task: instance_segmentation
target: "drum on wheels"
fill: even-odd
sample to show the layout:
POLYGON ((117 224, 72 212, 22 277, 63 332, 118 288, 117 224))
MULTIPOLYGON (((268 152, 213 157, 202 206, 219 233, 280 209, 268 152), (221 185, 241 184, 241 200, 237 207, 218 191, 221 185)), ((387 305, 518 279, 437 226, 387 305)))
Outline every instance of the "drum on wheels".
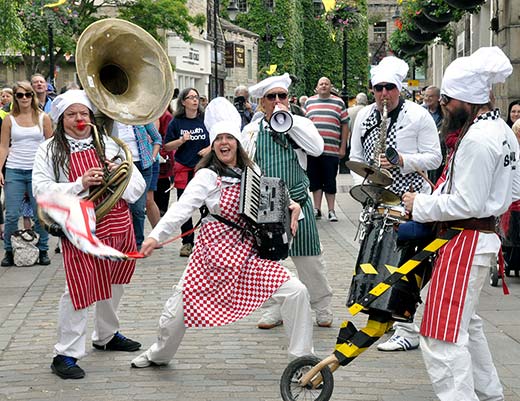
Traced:
MULTIPOLYGON (((425 241, 399 241, 398 236, 398 226, 407 220, 404 210, 398 206, 381 205, 367 212, 368 218, 364 219, 360 248, 347 302, 348 307, 360 302, 374 287, 386 279, 403 263, 413 256, 425 241)), ((411 322, 415 313, 417 305, 420 301, 420 291, 429 278, 431 271, 431 263, 423 262, 406 276, 373 301, 363 312, 368 313, 372 311, 387 313, 391 319, 400 321, 411 322)))

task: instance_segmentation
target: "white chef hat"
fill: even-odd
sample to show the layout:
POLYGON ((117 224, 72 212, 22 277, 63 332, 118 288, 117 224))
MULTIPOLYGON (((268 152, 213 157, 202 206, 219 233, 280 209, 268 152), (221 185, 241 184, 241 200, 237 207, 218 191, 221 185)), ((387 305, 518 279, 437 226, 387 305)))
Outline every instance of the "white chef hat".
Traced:
POLYGON ((382 82, 395 84, 400 92, 402 88, 402 81, 406 78, 409 68, 408 64, 405 61, 394 56, 389 56, 382 59, 378 65, 371 68, 371 82, 373 86, 382 83, 382 82))
POLYGON ((446 68, 442 82, 441 93, 455 99, 469 103, 476 104, 485 104, 489 102, 492 85, 496 83, 503 82, 512 73, 513 69, 510 61, 501 49, 496 47, 484 47, 479 49, 469 56, 456 59, 446 68))
POLYGON ((284 74, 279 76, 273 76, 269 77, 254 85, 249 88, 249 92, 250 96, 257 98, 261 98, 270 90, 274 88, 285 88, 287 91, 292 81, 288 73, 284 74))
POLYGON ((233 135, 238 141, 242 143, 241 126, 241 116, 233 104, 223 97, 217 97, 210 102, 205 109, 204 116, 204 123, 210 134, 210 143, 212 144, 217 135, 225 133, 233 135))
POLYGON ((50 115, 54 122, 57 123, 59 118, 67 108, 73 104, 80 104, 84 105, 89 108, 93 112, 95 112, 95 108, 88 98, 84 90, 71 89, 64 93, 56 97, 51 104, 51 108, 50 115))

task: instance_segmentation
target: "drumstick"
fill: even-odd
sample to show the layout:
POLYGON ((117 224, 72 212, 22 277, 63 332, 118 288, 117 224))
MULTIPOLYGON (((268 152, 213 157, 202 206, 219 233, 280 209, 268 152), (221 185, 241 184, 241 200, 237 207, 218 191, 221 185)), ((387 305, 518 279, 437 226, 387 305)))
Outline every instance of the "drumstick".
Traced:
POLYGON ((421 177, 425 179, 427 183, 431 186, 432 190, 433 190, 435 186, 431 180, 428 177, 424 171, 418 170, 417 171, 417 172, 421 177))

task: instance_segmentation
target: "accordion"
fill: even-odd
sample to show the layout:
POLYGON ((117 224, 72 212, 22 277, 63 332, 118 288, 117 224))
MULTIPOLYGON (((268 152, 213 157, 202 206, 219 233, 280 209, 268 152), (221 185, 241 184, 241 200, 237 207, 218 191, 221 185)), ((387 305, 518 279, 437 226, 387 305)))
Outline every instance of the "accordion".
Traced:
POLYGON ((252 230, 260 257, 264 259, 279 260, 287 258, 292 238, 290 226, 289 195, 284 181, 279 178, 262 176, 258 166, 244 168, 242 175, 239 210, 239 214, 243 216, 249 224, 252 230))

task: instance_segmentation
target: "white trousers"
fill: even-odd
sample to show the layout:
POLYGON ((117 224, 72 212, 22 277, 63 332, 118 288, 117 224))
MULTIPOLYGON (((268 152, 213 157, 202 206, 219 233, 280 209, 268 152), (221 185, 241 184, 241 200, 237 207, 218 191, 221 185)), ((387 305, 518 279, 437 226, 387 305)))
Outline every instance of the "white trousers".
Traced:
MULTIPOLYGON (((65 285, 65 291, 61 297, 59 304, 58 323, 58 341, 55 345, 54 350, 55 355, 63 355, 72 357, 79 359, 86 355, 86 338, 88 315, 88 308, 77 310, 74 309, 67 285, 65 285)), ((92 334, 92 342, 100 345, 104 345, 110 341, 119 329, 119 320, 117 314, 117 309, 124 291, 123 285, 118 285, 112 284, 112 298, 105 300, 96 302, 94 308, 94 330, 92 334)))
MULTIPOLYGON (((496 260, 494 255, 490 255, 489 263, 472 265, 468 285, 458 340, 456 343, 452 343, 421 336, 421 348, 426 367, 437 396, 441 401, 504 401, 503 389, 491 356, 486 338, 484 334, 482 320, 476 313, 480 293, 484 284, 487 280, 490 263, 496 260)), ((483 255, 479 255, 480 261, 483 255)))
MULTIPOLYGON (((326 265, 322 255, 314 256, 295 256, 291 257, 297 271, 298 277, 302 283, 306 286, 309 293, 311 309, 319 315, 324 316, 325 320, 332 317, 331 300, 332 302, 332 290, 328 281, 326 265)), ((263 318, 269 321, 275 321, 284 320, 281 313, 279 304, 270 298, 266 302, 262 307, 263 313, 263 318)))
MULTIPOLYGON (((312 340, 313 330, 311 312, 309 305, 309 295, 304 285, 296 277, 292 277, 287 281, 271 296, 275 301, 280 304, 286 333, 289 338, 288 354, 290 358, 313 354, 314 352, 312 340)), ((173 288, 173 294, 166 302, 160 319, 157 340, 146 352, 148 360, 160 364, 168 364, 174 356, 185 334, 182 288, 182 278, 178 285, 173 288)))

